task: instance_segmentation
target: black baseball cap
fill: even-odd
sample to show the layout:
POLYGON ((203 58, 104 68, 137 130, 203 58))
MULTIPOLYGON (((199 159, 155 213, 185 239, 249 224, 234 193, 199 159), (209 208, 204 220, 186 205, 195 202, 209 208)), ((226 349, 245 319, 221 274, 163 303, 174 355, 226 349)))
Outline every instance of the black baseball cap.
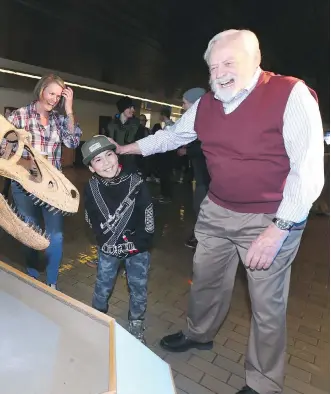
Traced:
POLYGON ((110 142, 108 138, 107 137, 102 135, 97 135, 99 136, 94 136, 94 137, 87 141, 82 145, 81 150, 83 158, 83 164, 88 166, 92 159, 100 153, 105 151, 108 150, 116 151, 116 146, 110 142))

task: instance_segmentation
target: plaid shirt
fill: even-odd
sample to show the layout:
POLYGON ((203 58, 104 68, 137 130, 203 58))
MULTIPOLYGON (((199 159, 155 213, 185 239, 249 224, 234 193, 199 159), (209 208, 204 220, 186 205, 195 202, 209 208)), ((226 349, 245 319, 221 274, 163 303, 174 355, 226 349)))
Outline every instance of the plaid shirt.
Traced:
MULTIPOLYGON (((19 129, 24 129, 31 133, 31 146, 38 151, 47 153, 48 159, 57 169, 61 170, 61 146, 62 142, 66 147, 73 149, 77 148, 79 145, 82 132, 77 122, 75 125, 74 134, 70 133, 68 129, 68 117, 59 114, 55 111, 50 111, 49 116, 49 127, 44 127, 41 123, 40 116, 36 109, 36 102, 32 102, 32 103, 11 113, 7 120, 19 129)), ((25 149, 22 155, 25 159, 29 159, 29 154, 25 149)), ((4 140, 0 147, 5 148, 6 143, 4 140)))

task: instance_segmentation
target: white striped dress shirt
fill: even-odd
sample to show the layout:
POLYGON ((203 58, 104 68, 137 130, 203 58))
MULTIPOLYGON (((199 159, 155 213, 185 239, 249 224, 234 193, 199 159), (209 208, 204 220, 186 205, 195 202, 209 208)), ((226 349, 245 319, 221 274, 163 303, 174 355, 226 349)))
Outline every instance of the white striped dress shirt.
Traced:
MULTIPOLYGON (((286 106, 283 118, 283 135, 285 148, 290 161, 290 170, 284 188, 282 201, 276 214, 278 218, 299 223, 306 220, 313 203, 321 193, 324 183, 324 150, 322 121, 318 105, 305 84, 299 81, 293 87, 286 106)), ((139 148, 144 156, 175 149, 194 141, 197 137, 194 126, 197 109, 200 100, 198 100, 174 125, 138 141, 139 148)), ((231 102, 223 104, 225 115, 233 112, 251 92, 255 87, 262 70, 258 68, 249 86, 237 94, 231 102)))

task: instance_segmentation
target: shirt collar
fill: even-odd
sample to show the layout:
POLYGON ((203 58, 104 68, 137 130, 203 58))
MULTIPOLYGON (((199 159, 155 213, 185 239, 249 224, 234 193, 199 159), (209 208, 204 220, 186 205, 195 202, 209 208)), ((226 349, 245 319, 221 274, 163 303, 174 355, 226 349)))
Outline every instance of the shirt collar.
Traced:
POLYGON ((171 119, 167 119, 169 120, 165 121, 165 125, 168 126, 170 126, 174 124, 174 123, 171 119))
POLYGON ((95 173, 91 176, 96 179, 100 182, 107 186, 110 185, 112 185, 118 183, 123 177, 127 176, 127 173, 123 170, 123 166, 121 165, 119 165, 119 169, 120 169, 119 173, 112 178, 104 178, 95 173))
POLYGON ((244 90, 247 92, 248 92, 252 91, 255 87, 259 79, 260 75, 262 71, 260 67, 258 67, 252 79, 249 84, 248 84, 244 90))
MULTIPOLYGON (((36 103, 37 105, 37 101, 33 101, 29 106, 29 108, 30 112, 38 116, 39 116, 41 115, 37 112, 36 103)), ((53 117, 55 112, 53 111, 55 110, 51 110, 49 113, 49 117, 51 118, 53 117)))

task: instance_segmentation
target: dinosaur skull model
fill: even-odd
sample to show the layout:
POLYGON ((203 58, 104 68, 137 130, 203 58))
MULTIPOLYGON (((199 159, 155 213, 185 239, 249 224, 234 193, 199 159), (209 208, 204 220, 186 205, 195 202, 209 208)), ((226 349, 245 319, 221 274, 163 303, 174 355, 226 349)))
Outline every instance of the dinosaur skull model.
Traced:
MULTIPOLYGON (((16 181, 27 195, 31 196, 34 201, 35 205, 44 206, 55 214, 60 214, 64 215, 77 213, 79 205, 79 192, 63 174, 58 170, 45 158, 31 146, 29 138, 31 134, 26 131, 21 129, 17 129, 2 116, 0 114, 0 142, 6 140, 5 146, 0 155, 0 176, 6 177, 16 181), (29 160, 22 158, 23 149, 29 152, 29 160)), ((0 193, 0 226, 7 232, 22 243, 37 250, 45 250, 49 245, 49 238, 40 228, 25 222, 23 217, 18 214, 16 208, 11 208, 5 198, 0 193)))

